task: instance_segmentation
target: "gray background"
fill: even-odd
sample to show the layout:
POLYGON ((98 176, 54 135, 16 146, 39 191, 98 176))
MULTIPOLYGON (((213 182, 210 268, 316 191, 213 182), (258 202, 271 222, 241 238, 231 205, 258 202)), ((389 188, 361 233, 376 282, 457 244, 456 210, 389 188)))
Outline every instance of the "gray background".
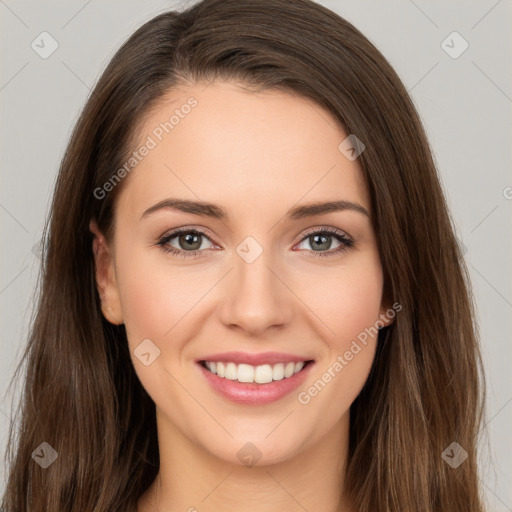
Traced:
MULTIPOLYGON (((459 237, 466 248, 465 256, 471 276, 477 303, 488 386, 487 422, 481 433, 489 436, 491 450, 481 452, 481 478, 492 511, 512 511, 512 388, 510 374, 512 363, 512 282, 510 268, 512 245, 511 109, 512 105, 512 0, 451 1, 389 0, 324 0, 320 2, 346 18, 371 39, 396 69, 416 103, 429 136, 459 237), (455 59, 448 55, 440 43, 455 30, 470 44, 467 50, 455 59)), ((0 376, 0 440, 3 456, 13 397, 18 391, 6 388, 25 342, 39 263, 37 249, 58 166, 73 126, 90 89, 117 48, 142 22, 167 9, 182 8, 192 2, 69 0, 65 2, 0 0, 0 70, 1 152, 0 225, 2 234, 0 287, 1 341, 0 376), (30 45, 45 30, 58 42, 58 49, 44 60, 30 45)), ((461 42, 449 37, 447 43, 453 52, 461 49, 461 42)), ((0 467, 0 493, 4 486, 5 468, 0 467)))

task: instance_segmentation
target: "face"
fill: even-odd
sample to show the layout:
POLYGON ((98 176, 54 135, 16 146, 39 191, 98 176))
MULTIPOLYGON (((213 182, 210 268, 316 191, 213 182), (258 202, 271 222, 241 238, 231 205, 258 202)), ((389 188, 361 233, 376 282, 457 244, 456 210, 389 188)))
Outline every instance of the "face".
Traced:
POLYGON ((383 275, 372 223, 369 198, 358 159, 350 159, 338 148, 347 136, 331 114, 310 100, 273 90, 259 93, 227 81, 183 86, 173 89, 145 119, 139 134, 137 164, 127 175, 115 207, 115 235, 108 245, 94 224, 97 277, 104 315, 113 323, 125 323, 133 365, 142 384, 156 404, 159 428, 183 436, 199 448, 225 461, 242 464, 247 451, 257 450, 261 465, 284 461, 314 445, 348 421, 349 408, 367 379, 374 357, 377 338, 372 327, 386 325, 389 305, 383 302, 383 275), (312 209, 308 206, 339 201, 340 209, 312 209), (209 207, 192 206, 191 202, 209 203, 209 207))

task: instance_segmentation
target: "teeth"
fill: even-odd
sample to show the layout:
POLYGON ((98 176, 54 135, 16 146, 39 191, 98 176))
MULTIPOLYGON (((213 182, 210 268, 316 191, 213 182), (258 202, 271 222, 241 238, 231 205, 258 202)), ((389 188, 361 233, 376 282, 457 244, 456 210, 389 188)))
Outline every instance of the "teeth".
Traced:
POLYGON ((237 365, 232 362, 212 362, 206 361, 205 366, 209 369, 211 373, 216 374, 220 377, 232 380, 237 380, 243 383, 253 383, 264 384, 290 377, 302 370, 306 362, 301 362, 295 363, 291 362, 287 363, 278 363, 273 365, 267 364, 256 366, 245 364, 241 364, 237 365))
POLYGON ((245 364, 241 364, 239 365, 238 366, 237 375, 237 379, 241 382, 250 382, 248 383, 254 382, 255 370, 253 366, 245 364))
POLYGON ((237 367, 234 363, 230 362, 226 364, 225 374, 225 378, 231 380, 236 380, 237 378, 237 367))
POLYGON ((292 376, 294 372, 295 365, 292 361, 285 366, 284 373, 285 378, 287 378, 292 376))
POLYGON ((284 377, 284 365, 281 363, 279 363, 274 365, 272 372, 272 379, 275 380, 282 380, 284 377))
POLYGON ((272 382, 272 378, 273 372, 272 367, 268 364, 264 365, 260 365, 255 368, 254 381, 257 383, 267 383, 272 382))

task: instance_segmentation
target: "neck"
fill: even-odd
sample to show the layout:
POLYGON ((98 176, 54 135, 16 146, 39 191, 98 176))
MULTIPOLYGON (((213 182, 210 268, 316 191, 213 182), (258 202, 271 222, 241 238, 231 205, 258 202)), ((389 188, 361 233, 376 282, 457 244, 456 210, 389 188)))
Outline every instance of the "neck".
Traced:
POLYGON ((349 413, 345 415, 337 426, 322 437, 317 444, 287 460, 276 464, 250 467, 226 462, 205 451, 193 443, 170 424, 157 409, 157 419, 160 456, 160 468, 157 478, 139 500, 137 512, 211 512, 221 510, 227 512, 252 512, 261 511, 264 503, 266 512, 317 510, 320 502, 324 512, 353 512, 351 505, 342 495, 342 485, 348 449, 349 413))

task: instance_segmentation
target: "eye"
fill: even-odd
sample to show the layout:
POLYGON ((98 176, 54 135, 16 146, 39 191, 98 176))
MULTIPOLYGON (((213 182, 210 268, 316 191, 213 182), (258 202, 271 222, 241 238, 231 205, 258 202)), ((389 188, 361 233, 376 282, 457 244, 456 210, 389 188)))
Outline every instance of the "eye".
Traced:
POLYGON ((301 242, 301 244, 308 242, 313 253, 312 257, 321 256, 319 257, 330 256, 345 251, 354 246, 354 241, 348 235, 341 231, 334 228, 330 228, 326 227, 321 229, 308 232, 301 242), (339 244, 335 249, 331 250, 332 242, 333 237, 339 244))
MULTIPOLYGON (((181 228, 163 236, 157 241, 157 245, 161 247, 166 252, 176 256, 194 258, 211 249, 211 247, 204 247, 203 242, 207 240, 211 241, 205 233, 197 229, 181 228)), ((346 234, 338 229, 326 227, 308 232, 299 245, 308 242, 312 248, 310 251, 313 257, 320 256, 330 256, 347 250, 354 245, 354 241, 346 234), (331 249, 333 237, 339 245, 335 248, 331 249)))
POLYGON ((174 255, 185 257, 195 257, 206 250, 203 244, 204 239, 209 240, 209 239, 204 232, 194 229, 179 229, 162 237, 157 243, 165 251, 174 255), (178 246, 171 245, 171 242, 175 242, 178 246))

